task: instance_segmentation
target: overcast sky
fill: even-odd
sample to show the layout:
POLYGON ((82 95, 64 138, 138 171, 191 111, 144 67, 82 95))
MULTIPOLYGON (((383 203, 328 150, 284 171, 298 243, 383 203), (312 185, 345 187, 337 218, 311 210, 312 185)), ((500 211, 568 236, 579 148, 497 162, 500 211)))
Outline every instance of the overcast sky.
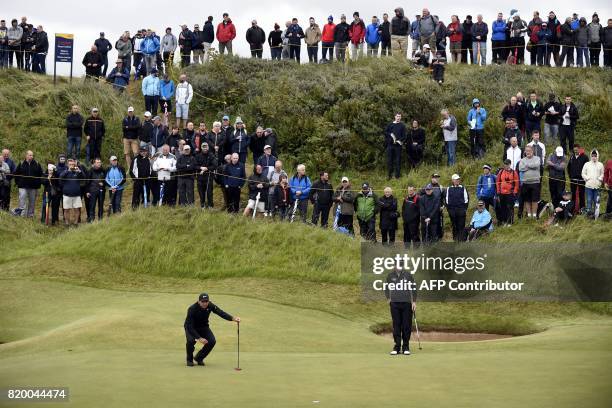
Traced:
MULTIPOLYGON (((80 61, 98 35, 103 30, 113 45, 123 31, 128 30, 133 34, 140 28, 152 28, 162 35, 166 27, 171 27, 176 36, 182 24, 187 24, 191 30, 196 23, 202 27, 207 17, 212 14, 215 27, 221 20, 222 12, 228 12, 237 28, 237 37, 234 41, 234 52, 242 56, 250 56, 249 48, 244 38, 251 20, 255 18, 267 34, 277 21, 283 27, 283 22, 296 16, 305 29, 310 16, 314 17, 321 26, 329 14, 333 15, 336 23, 343 12, 350 21, 353 11, 359 11, 367 25, 374 14, 380 17, 386 12, 392 17, 394 9, 402 2, 384 0, 374 2, 370 0, 341 0, 332 2, 321 0, 309 0, 305 2, 285 2, 265 0, 251 1, 242 0, 226 2, 223 6, 202 0, 157 1, 153 0, 143 1, 105 0, 101 2, 57 0, 45 1, 23 0, 19 2, 3 1, 0 13, 9 25, 11 19, 27 16, 29 22, 35 25, 42 24, 50 39, 50 54, 47 59, 47 70, 50 75, 53 71, 54 33, 71 33, 75 35, 75 76, 85 73, 80 61)), ((516 0, 504 2, 481 1, 459 2, 447 0, 440 0, 409 6, 402 5, 411 22, 424 6, 448 25, 451 15, 456 14, 463 20, 466 14, 483 14, 485 21, 490 24, 496 18, 497 12, 503 12, 506 18, 512 8, 518 9, 523 19, 529 21, 534 10, 534 1, 516 0)), ((603 25, 612 16, 610 2, 603 0, 592 0, 578 3, 576 8, 576 1, 558 0, 545 3, 554 10, 561 21, 575 12, 591 21, 592 13, 597 11, 603 25)), ((70 71, 67 63, 58 64, 58 73, 65 75, 70 71)), ((544 9, 539 7, 540 15, 548 14, 549 8, 544 9)), ((263 58, 269 58, 269 49, 266 45, 263 58)), ((306 50, 302 46, 302 60, 307 59, 306 50)), ((117 57, 114 49, 109 55, 111 60, 117 57)))

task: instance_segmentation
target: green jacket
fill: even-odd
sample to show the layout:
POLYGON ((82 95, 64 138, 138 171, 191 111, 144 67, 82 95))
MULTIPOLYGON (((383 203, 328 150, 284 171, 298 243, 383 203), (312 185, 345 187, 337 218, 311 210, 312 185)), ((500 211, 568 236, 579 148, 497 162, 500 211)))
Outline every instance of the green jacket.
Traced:
POLYGON ((355 210, 358 219, 362 221, 368 221, 379 211, 378 204, 378 199, 375 193, 371 191, 366 195, 364 195, 363 192, 359 192, 354 202, 355 210))

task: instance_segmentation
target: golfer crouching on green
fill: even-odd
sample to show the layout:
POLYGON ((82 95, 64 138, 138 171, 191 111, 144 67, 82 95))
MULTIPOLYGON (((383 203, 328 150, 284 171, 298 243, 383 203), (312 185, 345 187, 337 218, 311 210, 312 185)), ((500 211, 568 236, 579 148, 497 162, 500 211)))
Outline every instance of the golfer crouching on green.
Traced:
POLYGON ((186 352, 187 366, 194 366, 194 359, 195 343, 199 341, 203 346, 200 351, 196 354, 195 360, 199 366, 205 366, 204 360, 212 350, 216 343, 215 337, 209 326, 209 317, 212 312, 226 320, 230 321, 241 322, 239 317, 233 317, 211 302, 207 293, 203 293, 198 296, 198 301, 189 307, 187 313, 184 325, 186 337, 186 352))

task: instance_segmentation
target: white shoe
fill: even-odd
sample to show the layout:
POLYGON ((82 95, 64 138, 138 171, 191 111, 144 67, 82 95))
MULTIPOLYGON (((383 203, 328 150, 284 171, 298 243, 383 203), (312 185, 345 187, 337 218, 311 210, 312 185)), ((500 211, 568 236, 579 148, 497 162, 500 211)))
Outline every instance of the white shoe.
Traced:
POLYGON ((403 353, 405 355, 410 355, 411 354, 409 350, 404 350, 403 353))
POLYGON ((390 353, 390 355, 397 355, 398 353, 398 351, 394 349, 394 351, 393 349, 390 353))

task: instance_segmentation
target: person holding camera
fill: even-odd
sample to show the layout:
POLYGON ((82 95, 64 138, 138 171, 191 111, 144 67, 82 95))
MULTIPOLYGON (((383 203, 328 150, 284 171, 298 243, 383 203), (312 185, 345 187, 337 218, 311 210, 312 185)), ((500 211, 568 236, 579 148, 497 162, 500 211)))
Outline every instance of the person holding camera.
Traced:
POLYGON ((60 174, 60 183, 62 187, 63 197, 63 206, 66 225, 71 226, 77 226, 79 217, 82 206, 81 193, 81 189, 80 185, 83 178, 83 174, 75 159, 70 158, 68 161, 68 168, 60 174))

